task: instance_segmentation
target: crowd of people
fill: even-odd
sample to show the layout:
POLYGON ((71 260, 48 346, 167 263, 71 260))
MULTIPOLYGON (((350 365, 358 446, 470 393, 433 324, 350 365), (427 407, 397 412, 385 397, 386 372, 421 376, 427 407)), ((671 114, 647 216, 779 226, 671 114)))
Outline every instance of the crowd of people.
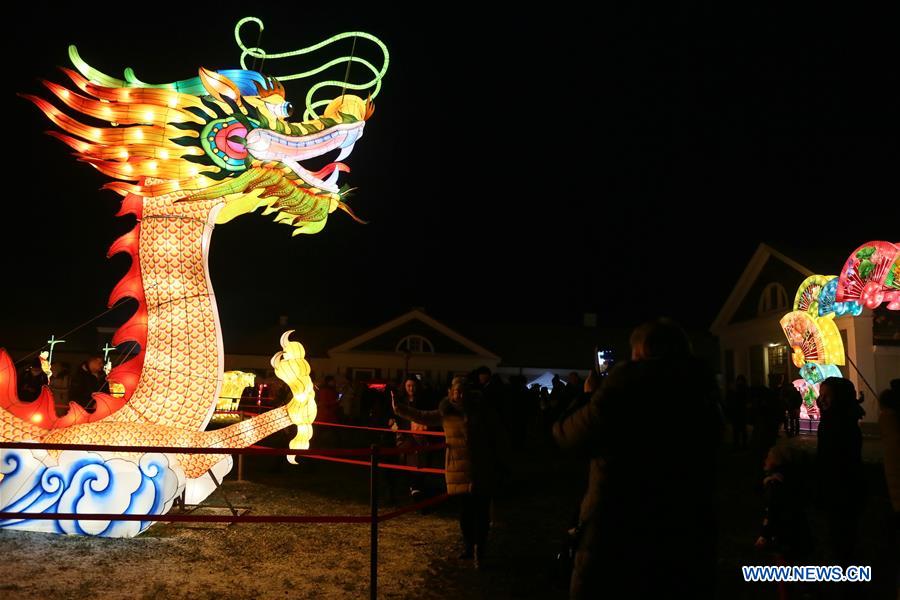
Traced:
POLYGON ((52 393, 57 414, 62 415, 68 411, 70 401, 90 412, 94 411, 96 402, 92 394, 100 392, 109 393, 103 359, 97 355, 84 360, 73 372, 67 362, 54 365, 51 378, 44 371, 39 357, 27 363, 17 377, 17 394, 19 399, 24 402, 34 401, 39 397, 44 386, 48 386, 52 393))
MULTIPOLYGON (((740 375, 722 396, 714 374, 693 354, 688 336, 674 323, 663 318, 638 327, 631 336, 631 359, 604 374, 593 371, 584 381, 575 373, 553 379, 552 389, 526 385, 524 377, 514 376, 505 382, 485 366, 439 387, 412 375, 398 382, 339 384, 333 376, 326 376, 316 385, 317 422, 370 425, 396 431, 388 439, 406 452, 398 460, 409 467, 443 466, 446 491, 457 506, 462 537, 461 559, 483 566, 489 542, 493 499, 508 474, 512 448, 524 440, 542 439, 588 465, 587 489, 571 527, 574 555, 569 589, 571 598, 599 598, 611 591, 610 582, 626 582, 633 598, 682 590, 695 599, 714 596, 716 579, 716 476, 718 451, 729 422, 734 450, 747 453, 759 468, 762 513, 758 538, 750 544, 782 564, 809 564, 814 552, 840 566, 858 564, 858 530, 865 499, 860 421, 864 413, 852 382, 832 376, 821 383, 815 408, 818 424, 814 457, 798 443, 801 395, 784 377, 774 388, 751 387, 740 375), (435 454, 417 451, 435 440, 427 437, 430 430, 443 430, 446 443, 443 465, 435 464, 435 454), (811 533, 808 508, 811 501, 820 509, 826 530, 820 540, 811 533), (641 422, 640 437, 630 425, 638 408, 654 416, 641 422)), ((879 399, 885 475, 896 526, 900 521, 900 381, 895 379, 879 399)), ((67 399, 91 410, 93 392, 106 391, 102 359, 94 356, 69 375, 64 369, 54 379, 57 386, 64 381, 67 399)), ((36 360, 19 378, 19 395, 22 400, 36 399, 47 379, 36 360)), ((434 491, 420 473, 411 470, 388 478, 403 483, 413 500, 434 491)), ((322 426, 316 428, 315 445, 341 445, 340 430, 322 426)), ((289 390, 275 385, 264 393, 273 405, 286 403, 289 390)), ((258 388, 245 390, 246 402, 262 401, 258 388)))
MULTIPOLYGON (((784 377, 772 388, 751 388, 741 376, 723 396, 713 373, 693 353, 685 331, 668 320, 658 320, 637 328, 631 337, 632 358, 603 377, 594 372, 584 381, 574 372, 564 381, 556 376, 552 390, 527 388, 520 378, 505 383, 484 367, 465 377, 455 377, 440 400, 436 389, 412 377, 380 395, 393 398, 386 413, 375 395, 363 404, 363 419, 400 427, 397 444, 411 449, 407 464, 424 466, 414 447, 428 442, 413 433, 420 428, 442 428, 446 435, 446 491, 457 500, 463 543, 460 557, 482 565, 489 540, 492 498, 502 485, 510 445, 532 432, 551 434, 560 449, 588 461, 588 486, 573 526, 575 554, 569 589, 572 598, 598 598, 615 589, 613 582, 625 582, 634 598, 682 590, 696 599, 715 596, 717 532, 716 473, 718 452, 730 421, 733 447, 748 454, 758 467, 762 513, 758 539, 746 541, 778 564, 808 564, 814 555, 843 566, 859 563, 858 530, 865 500, 860 420, 865 413, 852 382, 835 376, 822 382, 815 410, 817 418, 816 451, 811 454, 798 442, 801 395, 784 377), (823 514, 824 532, 814 537, 808 521, 811 502, 823 514), (631 426, 637 407, 651 411, 654 418, 642 420, 639 439, 631 426)), ((885 456, 885 469, 896 521, 900 502, 900 427, 898 420, 899 379, 882 395, 880 419, 885 456)), ((411 478, 411 494, 420 492, 421 482, 411 478)))

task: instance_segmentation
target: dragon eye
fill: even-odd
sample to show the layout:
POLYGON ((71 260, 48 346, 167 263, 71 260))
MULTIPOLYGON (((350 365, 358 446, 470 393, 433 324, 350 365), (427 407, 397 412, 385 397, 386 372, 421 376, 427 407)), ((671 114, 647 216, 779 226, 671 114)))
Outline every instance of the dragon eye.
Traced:
POLYGON ((293 105, 289 102, 285 102, 280 104, 267 103, 267 105, 270 110, 275 116, 279 118, 283 118, 290 117, 293 113, 293 105))

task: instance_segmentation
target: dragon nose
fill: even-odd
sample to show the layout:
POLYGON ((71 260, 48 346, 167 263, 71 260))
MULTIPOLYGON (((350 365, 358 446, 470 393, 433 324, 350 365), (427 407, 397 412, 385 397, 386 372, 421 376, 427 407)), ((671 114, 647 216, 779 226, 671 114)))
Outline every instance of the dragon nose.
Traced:
POLYGON ((246 139, 246 147, 250 152, 254 152, 260 154, 264 152, 269 148, 271 141, 268 136, 266 136, 258 129, 254 129, 247 134, 246 139))

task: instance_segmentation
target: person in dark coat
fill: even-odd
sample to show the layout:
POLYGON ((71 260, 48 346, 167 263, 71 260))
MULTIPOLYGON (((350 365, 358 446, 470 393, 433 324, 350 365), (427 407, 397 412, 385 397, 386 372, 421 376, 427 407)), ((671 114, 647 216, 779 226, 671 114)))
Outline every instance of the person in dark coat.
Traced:
POLYGON ((880 413, 878 422, 884 450, 884 462, 885 478, 897 525, 900 526, 900 379, 895 379, 890 382, 890 388, 883 391, 879 398, 880 413))
POLYGON ((103 360, 98 356, 94 356, 83 362, 77 370, 71 376, 69 387, 69 400, 76 403, 90 412, 94 410, 95 402, 92 396, 95 393, 105 391, 106 385, 106 378, 103 368, 103 360))
POLYGON ((754 464, 761 466, 770 448, 774 446, 779 436, 778 431, 784 420, 785 411, 779 396, 773 389, 765 386, 753 386, 748 390, 752 408, 753 424, 749 445, 754 464))
POLYGON ((48 385, 48 376, 42 371, 41 362, 39 358, 35 358, 32 362, 30 362, 23 372, 18 378, 17 385, 17 394, 20 401, 28 402, 36 400, 39 396, 43 386, 48 385))
MULTIPOLYGON (((400 456, 403 464, 418 468, 427 466, 427 457, 417 452, 417 448, 429 444, 429 436, 404 433, 397 433, 396 442, 397 447, 410 452, 400 456)), ((419 380, 414 375, 410 375, 405 378, 402 389, 403 394, 398 402, 402 405, 423 411, 433 409, 433 405, 429 406, 422 392, 419 380)), ((410 496, 415 499, 419 498, 425 488, 425 482, 423 473, 408 473, 404 479, 408 485, 410 496)), ((400 418, 396 424, 400 430, 427 431, 429 426, 400 418)))
POLYGON ((747 431, 749 396, 749 387, 746 379, 743 375, 739 375, 735 380, 735 385, 729 403, 729 417, 731 422, 732 428, 733 445, 735 450, 746 449, 748 440, 747 431))
POLYGON ((503 431, 495 408, 484 401, 478 393, 469 389, 461 379, 455 378, 452 384, 447 397, 443 399, 436 410, 425 411, 393 402, 394 413, 398 416, 423 425, 443 426, 446 438, 445 476, 448 494, 457 497, 460 508, 459 516, 464 548, 460 559, 475 559, 476 568, 481 566, 484 556, 489 532, 491 499, 494 492, 494 484, 500 450, 498 446, 503 431))
POLYGON ((686 333, 669 320, 660 320, 638 327, 632 335, 632 360, 613 369, 588 404, 554 425, 553 435, 561 447, 590 457, 589 485, 580 509, 580 536, 570 588, 571 598, 627 597, 617 591, 620 585, 629 597, 670 597, 678 591, 692 598, 712 597, 715 578, 715 451, 723 428, 716 380, 700 361, 693 357, 686 333), (646 413, 640 436, 628 425, 646 413))
POLYGON ((813 540, 807 517, 807 510, 801 453, 795 448, 786 444, 777 444, 770 449, 764 465, 765 475, 763 482, 765 509, 760 535, 755 543, 756 549, 773 551, 785 564, 805 564, 813 549, 813 540))
POLYGON ((862 433, 858 422, 859 412, 854 385, 849 380, 838 377, 829 377, 820 384, 820 392, 817 402, 821 415, 817 436, 817 467, 816 471, 820 504, 824 510, 826 516, 830 549, 837 564, 844 566, 857 563, 853 562, 858 527, 863 507, 865 485, 862 461, 862 433))
POLYGON ((788 437, 793 437, 799 435, 799 431, 801 407, 803 402, 801 394, 791 382, 785 377, 780 390, 780 395, 786 411, 786 425, 785 430, 788 437))
MULTIPOLYGON (((334 376, 328 374, 316 391, 315 396, 317 411, 316 421, 335 424, 340 422, 340 398, 337 391, 334 376)), ((340 430, 334 427, 321 426, 318 430, 318 441, 321 447, 335 447, 340 445, 340 430)))
POLYGON ((892 531, 893 535, 889 537, 889 546, 886 550, 885 555, 894 557, 893 575, 900 584, 900 561, 895 560, 900 554, 900 379, 895 379, 890 382, 890 387, 882 392, 879 397, 880 414, 878 422, 882 440, 884 472, 888 494, 893 511, 892 520, 892 531))

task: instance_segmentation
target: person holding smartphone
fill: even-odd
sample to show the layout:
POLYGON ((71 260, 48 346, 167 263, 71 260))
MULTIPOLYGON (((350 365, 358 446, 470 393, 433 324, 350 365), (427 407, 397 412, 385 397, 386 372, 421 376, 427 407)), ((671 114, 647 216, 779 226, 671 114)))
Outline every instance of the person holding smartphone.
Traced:
POLYGON ((553 435, 560 447, 590 460, 588 489, 581 503, 578 527, 579 533, 570 588, 571 598, 619 597, 616 586, 628 586, 628 597, 668 597, 675 594, 696 598, 713 597, 715 579, 715 450, 723 427, 718 409, 718 389, 712 373, 692 353, 689 338, 679 326, 662 318, 637 328, 631 336, 632 360, 616 367, 600 386, 587 382, 586 389, 594 392, 587 403, 553 425, 553 435))

